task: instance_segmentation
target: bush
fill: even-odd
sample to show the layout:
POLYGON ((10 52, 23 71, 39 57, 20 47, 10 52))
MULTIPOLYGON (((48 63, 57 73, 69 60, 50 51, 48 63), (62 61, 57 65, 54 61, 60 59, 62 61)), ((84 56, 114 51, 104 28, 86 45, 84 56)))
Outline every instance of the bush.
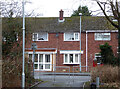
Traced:
MULTIPOLYGON (((9 53, 9 54, 6 55, 6 54, 1 57, 3 58, 2 65, 2 87, 21 87, 22 77, 22 44, 21 46, 22 42, 23 41, 18 42, 19 46, 18 47, 16 43, 14 44, 13 45, 9 53)), ((25 83, 27 87, 32 83, 30 82, 34 82, 34 79, 32 75, 31 77, 31 72, 32 66, 29 66, 32 64, 28 64, 28 61, 26 57, 25 59, 25 79, 26 83, 25 83)))
POLYGON ((99 76, 101 84, 102 83, 118 83, 120 81, 119 78, 119 72, 118 74, 119 71, 118 66, 112 67, 114 66, 108 65, 104 65, 102 66, 98 66, 92 69, 91 74, 91 80, 92 82, 96 82, 96 77, 99 76))

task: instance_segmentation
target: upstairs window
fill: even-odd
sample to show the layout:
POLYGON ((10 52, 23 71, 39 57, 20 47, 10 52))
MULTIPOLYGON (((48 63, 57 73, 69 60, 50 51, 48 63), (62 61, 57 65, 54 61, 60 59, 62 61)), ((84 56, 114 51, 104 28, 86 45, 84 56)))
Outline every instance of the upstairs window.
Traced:
POLYGON ((73 33, 67 32, 69 33, 64 33, 64 41, 79 41, 79 33, 73 33))
POLYGON ((95 40, 99 40, 97 41, 102 40, 108 41, 106 40, 111 40, 111 36, 110 33, 95 33, 95 40))
POLYGON ((33 33, 33 41, 48 41, 48 33, 33 33))

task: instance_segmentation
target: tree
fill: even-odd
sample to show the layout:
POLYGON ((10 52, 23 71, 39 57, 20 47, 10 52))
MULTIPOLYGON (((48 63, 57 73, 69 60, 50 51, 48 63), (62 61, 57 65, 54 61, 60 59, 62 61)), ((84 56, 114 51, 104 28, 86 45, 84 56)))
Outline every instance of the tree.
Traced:
POLYGON ((107 0, 104 2, 99 1, 101 0, 95 0, 101 9, 104 14, 106 18, 114 27, 118 29, 118 56, 119 62, 118 60, 119 63, 118 64, 120 65, 120 0, 119 2, 116 0, 107 0), (110 7, 109 10, 112 14, 113 18, 117 20, 116 24, 113 20, 112 20, 110 16, 108 16, 106 8, 108 7, 109 6, 110 7), (106 6, 107 4, 107 7, 106 6))
MULTIPOLYGON (((2 65, 2 86, 5 87, 21 87, 21 83, 22 67, 22 60, 21 62, 22 56, 22 3, 21 1, 23 0, 3 0, 1 1, 0 2, 1 6, 0 11, 2 14, 3 19, 2 22, 2 35, 5 41, 6 42, 2 42, 2 60, 3 58, 2 65), (17 35, 18 33, 18 41, 16 41, 17 35)), ((27 83, 32 80, 27 80, 29 79, 28 78, 30 79, 31 77, 30 73, 27 72, 31 70, 27 70, 27 71, 24 72, 27 73, 26 77, 25 77, 27 81, 26 81, 27 83)), ((25 65, 25 70, 27 66, 28 63, 27 63, 28 62, 25 58, 25 62, 26 64, 25 65)), ((27 16, 30 16, 34 13, 29 13, 31 14, 27 14, 27 16)))
MULTIPOLYGON (((1 7, 0 11, 2 15, 2 17, 4 17, 2 22, 3 26, 2 34, 3 38, 3 42, 5 39, 5 43, 4 41, 2 47, 3 47, 2 52, 3 50, 3 55, 6 54, 4 55, 8 54, 12 47, 11 46, 15 43, 18 36, 21 37, 21 38, 18 39, 20 40, 22 38, 22 19, 20 19, 22 16, 22 1, 24 0, 2 0, 1 2, 0 0, 1 7)), ((33 10, 30 12, 25 13, 26 15, 26 17, 32 16, 34 15, 35 17, 34 10, 33 10)), ((25 4, 29 3, 31 3, 26 0, 25 3, 25 4)))
POLYGON ((81 6, 83 7, 79 6, 78 10, 75 10, 72 15, 73 16, 79 16, 79 13, 82 13, 83 16, 91 16, 91 12, 89 10, 87 6, 81 6))
POLYGON ((112 46, 111 46, 107 43, 103 44, 105 45, 100 45, 100 50, 101 48, 100 54, 101 52, 102 62, 105 64, 116 65, 117 61, 117 60, 114 55, 113 53, 112 46))
MULTIPOLYGON (((14 17, 22 17, 22 0, 1 0, 0 3, 1 7, 0 8, 1 15, 4 17, 9 17, 7 18, 14 17)), ((30 16, 36 15, 34 14, 34 10, 30 10, 32 11, 30 12, 25 13, 27 17, 30 16)), ((30 2, 26 0, 25 0, 25 4, 32 3, 30 2)))

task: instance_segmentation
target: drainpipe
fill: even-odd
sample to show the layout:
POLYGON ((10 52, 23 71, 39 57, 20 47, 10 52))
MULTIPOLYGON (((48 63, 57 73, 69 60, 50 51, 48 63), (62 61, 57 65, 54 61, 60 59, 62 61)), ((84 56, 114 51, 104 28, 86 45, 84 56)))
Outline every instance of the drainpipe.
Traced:
POLYGON ((86 30, 86 71, 89 69, 87 68, 88 66, 87 60, 88 62, 87 55, 87 50, 88 48, 87 43, 88 45, 87 40, 88 40, 87 37, 88 35, 87 34, 88 32, 86 30))

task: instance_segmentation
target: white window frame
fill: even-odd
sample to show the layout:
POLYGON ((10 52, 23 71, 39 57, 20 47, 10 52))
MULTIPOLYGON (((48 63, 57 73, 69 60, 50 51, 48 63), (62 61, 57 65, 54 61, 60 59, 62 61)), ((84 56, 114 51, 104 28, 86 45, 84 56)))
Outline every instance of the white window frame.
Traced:
MULTIPOLYGON (((73 54, 73 63, 70 63, 70 54, 67 54, 67 58, 67 62, 65 62, 65 56, 66 54, 63 54, 63 64, 79 64, 79 56, 81 55, 77 54, 78 56, 78 62, 75 62, 75 54, 73 54)), ((71 54, 72 54, 72 53, 71 52, 71 54)))
MULTIPOLYGON (((52 61, 52 55, 50 54, 42 54, 43 56, 43 62, 39 62, 39 64, 43 64, 43 69, 38 69, 40 70, 51 71, 52 67, 52 63, 51 65, 52 61), (45 62, 45 55, 50 55, 50 62, 45 62), (48 64, 50 65, 50 69, 45 69, 45 65, 48 64)), ((40 54, 39 53, 39 55, 40 55, 40 54)), ((39 60, 39 59, 38 58, 38 60, 39 60)))
POLYGON ((32 39, 33 41, 38 41, 38 33, 33 33, 32 35, 32 39), (35 40, 34 38, 34 34, 37 34, 37 39, 35 40))
POLYGON ((48 41, 48 33, 46 33, 47 35, 47 39, 45 40, 38 40, 38 37, 39 33, 33 33, 32 36, 32 40, 35 41, 48 41), (37 40, 34 40, 34 34, 37 34, 37 40))
POLYGON ((111 33, 95 33, 94 36, 95 41, 110 41, 111 39, 111 33), (106 35, 109 35, 109 38, 108 39, 104 39, 105 34, 106 35), (97 35, 101 35, 101 38, 97 38, 96 39, 97 35))
MULTIPOLYGON (((64 41, 79 41, 80 39, 80 38, 79 34, 81 34, 77 32, 73 32, 74 38, 74 40, 66 40, 65 36, 67 32, 65 33, 64 34, 64 41), (78 34, 78 39, 76 39, 75 34, 78 34)), ((69 32, 68 31, 68 33, 69 33, 69 32)))
MULTIPOLYGON (((52 54, 42 54, 43 56, 43 62, 41 62, 39 61, 40 53, 36 55, 38 55, 38 61, 33 63, 38 65, 38 68, 34 70, 37 71, 52 71, 52 54), (45 55, 50 55, 50 62, 48 62, 46 63, 45 60, 45 55), (50 69, 45 69, 45 64, 49 64, 50 64, 50 69), (39 69, 41 63, 42 65, 43 63, 43 69, 39 69)), ((33 60, 33 53, 32 55, 32 62, 33 60)), ((29 55, 29 54, 28 53, 28 55, 29 55)))

